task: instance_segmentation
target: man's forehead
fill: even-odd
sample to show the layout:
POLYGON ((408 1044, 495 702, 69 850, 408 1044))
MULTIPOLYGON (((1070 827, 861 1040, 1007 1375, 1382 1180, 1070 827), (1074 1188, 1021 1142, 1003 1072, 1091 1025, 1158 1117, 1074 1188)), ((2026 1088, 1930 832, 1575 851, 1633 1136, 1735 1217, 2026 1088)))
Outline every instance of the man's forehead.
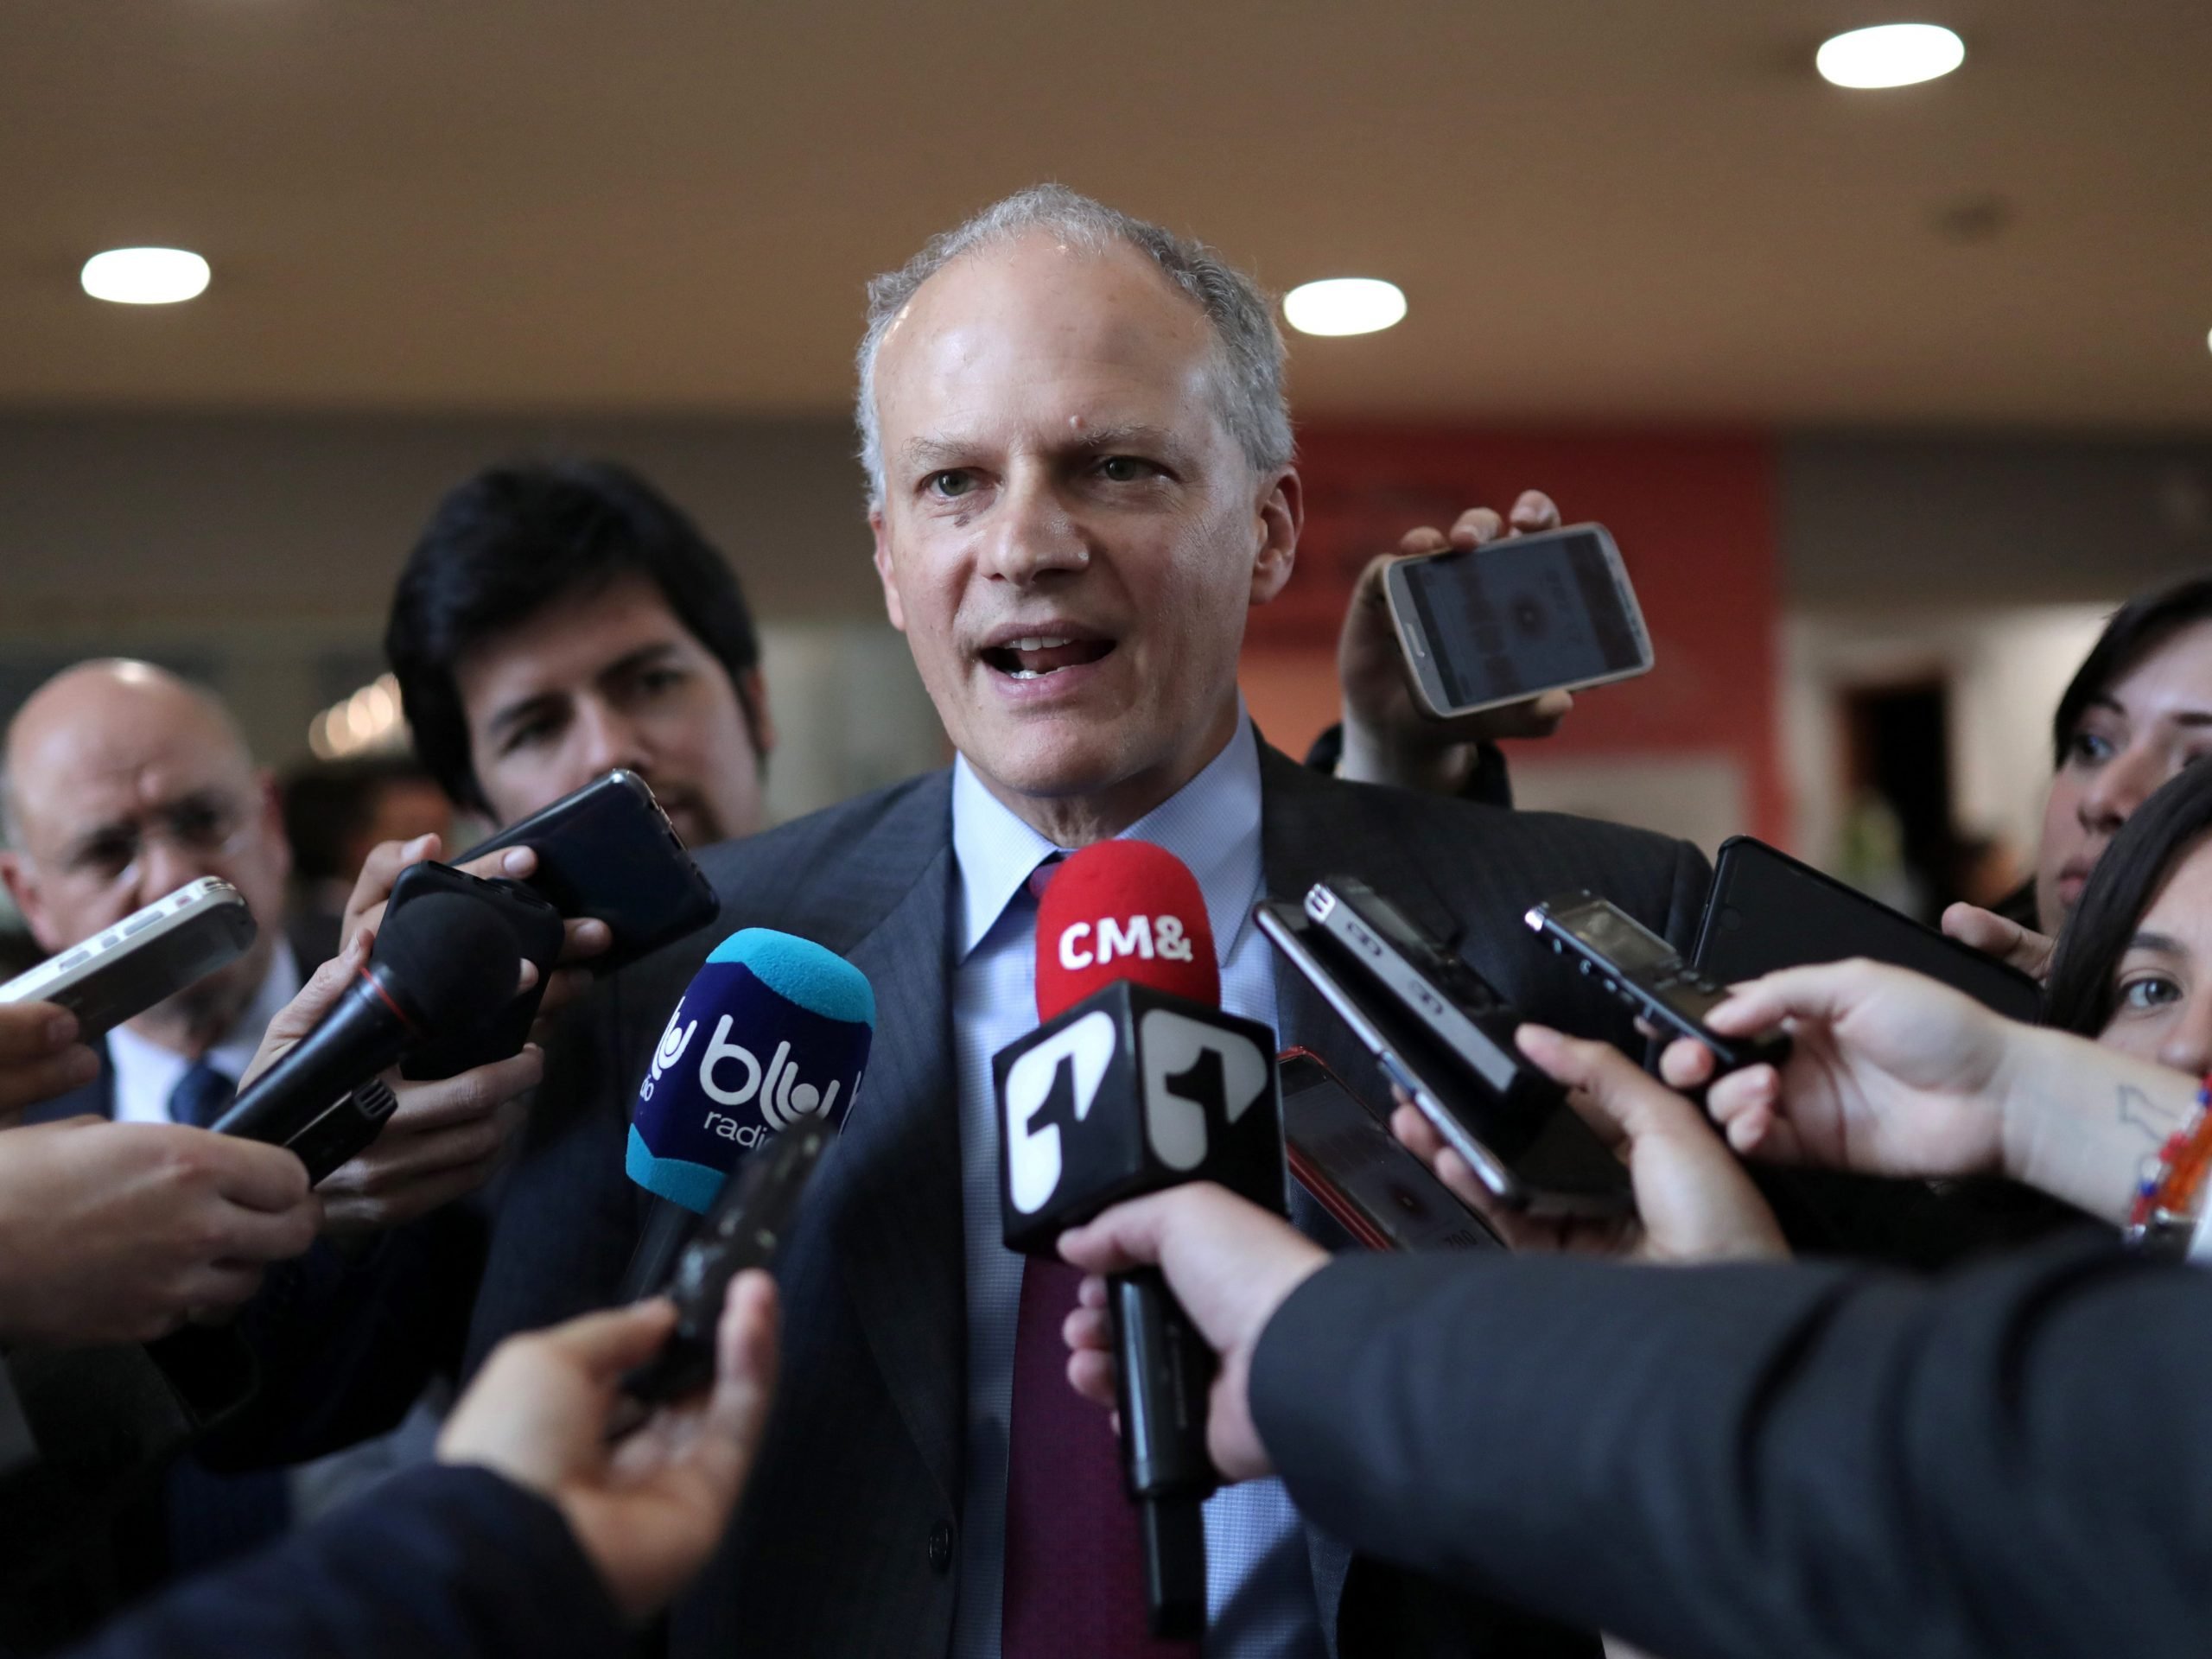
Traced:
POLYGON ((476 705, 493 701, 502 706, 515 699, 588 683, 642 651, 664 645, 678 646, 691 637, 658 586, 642 572, 624 572, 607 583, 560 595, 467 652, 455 667, 463 697, 479 715, 493 711, 476 705))
POLYGON ((935 425, 948 420, 981 424, 1016 412, 1057 425, 1072 419, 1106 424, 1169 416, 1206 382, 1216 346, 1204 314, 1141 254, 1119 246, 1090 251, 1034 236, 962 256, 925 282, 884 339, 878 383, 889 403, 927 402, 935 425), (1070 400, 1071 381, 1080 381, 1082 397, 1070 400))
POLYGON ((19 752, 11 770, 19 809, 28 821, 42 821, 58 827, 80 826, 135 816, 148 807, 170 804, 186 796, 210 790, 235 791, 251 781, 251 764, 226 738, 212 730, 202 733, 188 728, 154 732, 88 726, 68 728, 19 752))

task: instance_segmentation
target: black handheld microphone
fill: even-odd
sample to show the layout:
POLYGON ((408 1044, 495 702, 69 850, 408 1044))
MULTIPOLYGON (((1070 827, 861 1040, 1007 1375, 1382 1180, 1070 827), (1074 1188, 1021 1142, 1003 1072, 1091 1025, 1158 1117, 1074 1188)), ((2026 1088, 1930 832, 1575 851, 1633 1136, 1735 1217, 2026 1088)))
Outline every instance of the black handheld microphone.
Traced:
MULTIPOLYGON (((1110 840, 1066 860, 1040 900, 1036 945, 1039 1029, 994 1057, 1000 1139, 1003 1236, 1009 1249, 1051 1256, 1060 1234, 1121 1200, 1193 1180, 1213 1180, 1281 1214, 1287 1182, 1271 1033, 1263 1027, 1222 1013, 1210 923, 1195 878, 1173 855, 1146 842, 1110 840)), ((1140 1505, 1150 1627, 1156 1637, 1196 1637, 1206 1620, 1205 1559, 1199 1505, 1218 1483, 1205 1440, 1214 1358, 1154 1269, 1117 1276, 1109 1282, 1126 1488, 1140 1505)))
POLYGON ((470 896, 441 893, 426 896, 391 916, 354 982, 313 1030, 245 1089, 213 1128, 217 1132, 295 1148, 318 1180, 372 1141, 392 1107, 389 1092, 363 1089, 429 1033, 471 1029, 512 1001, 522 957, 512 931, 495 908, 470 896))

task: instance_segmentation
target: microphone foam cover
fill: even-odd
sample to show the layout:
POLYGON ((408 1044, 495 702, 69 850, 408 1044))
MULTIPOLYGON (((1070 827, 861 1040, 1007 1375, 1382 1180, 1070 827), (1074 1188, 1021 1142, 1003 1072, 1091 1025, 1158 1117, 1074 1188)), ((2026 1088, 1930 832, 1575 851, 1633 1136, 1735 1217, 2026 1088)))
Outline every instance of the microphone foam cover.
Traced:
POLYGON ((842 957, 809 939, 757 927, 731 935, 712 951, 672 1013, 639 1093, 625 1160, 629 1178, 646 1190, 702 1214, 711 1207, 731 1169, 741 1158, 779 1131, 809 1116, 840 1125, 858 1089, 872 1040, 876 1004, 867 976, 842 957))
POLYGON ((1199 886, 1188 867, 1162 847, 1136 840, 1109 840, 1080 849, 1058 867, 1039 902, 1036 948, 1036 996, 1039 1020, 1048 1020, 1114 982, 1126 980, 1209 1006, 1219 1006, 1219 976, 1211 925, 1199 886))
POLYGON ((442 1029, 463 1029, 499 1012, 515 998, 523 952, 512 928, 495 908, 463 893, 433 892, 388 915, 376 938, 372 960, 388 968, 398 995, 420 1022, 442 1029))

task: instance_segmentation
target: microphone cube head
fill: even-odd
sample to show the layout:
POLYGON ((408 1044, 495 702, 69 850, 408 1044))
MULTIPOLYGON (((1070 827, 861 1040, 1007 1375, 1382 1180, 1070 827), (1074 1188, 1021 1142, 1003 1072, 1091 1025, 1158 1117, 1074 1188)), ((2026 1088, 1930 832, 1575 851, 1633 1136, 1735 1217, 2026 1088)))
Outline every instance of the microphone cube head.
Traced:
POLYGON ((1092 995, 994 1057, 994 1083, 1000 1138, 1003 1236, 1007 1248, 1027 1254, 1052 1255, 1060 1233, 1123 1199, 1196 1180, 1212 1180, 1280 1214, 1286 1209, 1284 1149, 1272 1034, 1265 1026, 1124 980, 1092 995))
POLYGON ((626 1172, 640 1187, 702 1214, 710 1210, 734 1165, 779 1132, 808 1120, 840 1127, 859 1087, 871 1046, 874 1012, 872 988, 859 969, 819 944, 757 927, 741 931, 715 948, 679 1001, 639 1087, 626 1157, 626 1172))

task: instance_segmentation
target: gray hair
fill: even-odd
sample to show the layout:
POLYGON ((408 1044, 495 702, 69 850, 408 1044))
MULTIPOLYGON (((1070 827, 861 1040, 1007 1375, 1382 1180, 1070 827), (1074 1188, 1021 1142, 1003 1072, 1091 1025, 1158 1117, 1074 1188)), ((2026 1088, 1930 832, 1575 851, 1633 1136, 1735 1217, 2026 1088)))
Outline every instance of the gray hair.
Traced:
POLYGON ((1285 345, 1263 290, 1205 245, 1115 210, 1064 186, 1047 183, 1024 189, 984 209, 957 226, 934 237, 905 265, 868 283, 868 324, 857 353, 858 386, 856 416, 871 506, 881 504, 886 480, 874 395, 876 359, 882 341, 921 285, 950 263, 969 253, 1041 232, 1090 253, 1103 252, 1118 242, 1147 255, 1175 286, 1201 308, 1214 333, 1218 359, 1213 378, 1220 416, 1255 471, 1266 474, 1289 465, 1295 446, 1282 385, 1285 345))

